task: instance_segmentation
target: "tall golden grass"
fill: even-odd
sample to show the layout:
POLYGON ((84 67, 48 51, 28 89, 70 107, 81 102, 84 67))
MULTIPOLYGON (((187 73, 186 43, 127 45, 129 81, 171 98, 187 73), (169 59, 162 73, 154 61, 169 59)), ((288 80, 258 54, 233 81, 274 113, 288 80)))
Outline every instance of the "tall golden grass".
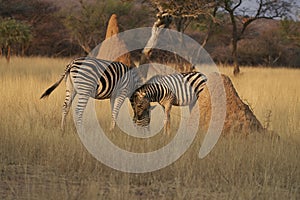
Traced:
MULTIPOLYGON (((298 87, 300 82, 300 70, 292 69, 286 69, 256 68, 244 67, 240 76, 231 78, 241 98, 248 103, 264 126, 280 135, 280 140, 264 135, 251 135, 246 138, 237 136, 227 137, 221 137, 213 150, 208 156, 201 160, 197 156, 202 141, 197 137, 191 148, 177 161, 168 167, 154 172, 142 174, 132 174, 120 172, 105 166, 92 157, 80 142, 71 115, 68 116, 67 129, 63 134, 60 130, 61 108, 65 96, 63 83, 47 100, 39 100, 41 93, 49 86, 58 79, 70 59, 35 58, 12 58, 11 63, 7 64, 5 60, 0 60, 0 112, 0 199, 300 199, 300 147, 299 143, 300 133, 300 104, 298 87)), ((167 136, 160 135, 151 142, 133 140, 117 129, 110 137, 119 146, 139 151, 164 145, 168 140, 167 136)), ((99 103, 98 108, 102 110, 100 120, 108 129, 110 121, 110 112, 105 103, 99 103)), ((221 71, 226 74, 231 74, 232 68, 222 66, 221 71)))

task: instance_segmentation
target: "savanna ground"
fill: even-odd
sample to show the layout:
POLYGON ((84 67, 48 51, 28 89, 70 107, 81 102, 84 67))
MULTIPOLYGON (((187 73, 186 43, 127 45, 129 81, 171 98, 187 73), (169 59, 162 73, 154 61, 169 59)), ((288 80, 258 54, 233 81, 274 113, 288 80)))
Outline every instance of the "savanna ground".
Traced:
MULTIPOLYGON (((241 98, 250 105, 256 115, 264 126, 280 135, 281 139, 260 134, 254 134, 247 137, 240 136, 221 137, 212 152, 202 160, 198 159, 198 152, 201 145, 201 137, 197 137, 189 150, 178 160, 170 166, 155 172, 140 174, 123 173, 105 166, 92 157, 81 143, 74 127, 72 116, 68 116, 66 132, 62 133, 60 129, 61 109, 64 98, 64 83, 46 100, 39 99, 42 92, 58 79, 70 59, 30 58, 13 58, 9 65, 4 59, 0 60, 0 98, 0 199, 300 199, 300 93, 298 88, 300 84, 300 70, 293 69, 249 68, 243 68, 240 76, 231 78, 241 98)), ((159 148, 171 139, 159 133, 149 144, 143 140, 134 140, 118 129, 108 137, 123 148, 131 148, 137 151, 147 148, 159 148)), ((107 102, 98 105, 99 117, 103 126, 108 128, 110 123, 110 111, 107 107, 107 102)), ((221 67, 221 72, 231 75, 232 68, 221 67)))

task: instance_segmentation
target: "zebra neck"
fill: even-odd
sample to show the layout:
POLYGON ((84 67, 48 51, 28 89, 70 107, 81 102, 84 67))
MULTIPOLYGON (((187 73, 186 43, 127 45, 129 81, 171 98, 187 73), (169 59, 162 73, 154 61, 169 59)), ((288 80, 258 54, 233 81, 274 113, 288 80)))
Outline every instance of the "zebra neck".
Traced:
POLYGON ((146 96, 149 100, 151 102, 159 102, 162 98, 164 95, 164 90, 160 84, 148 84, 150 85, 146 85, 143 89, 145 90, 143 90, 146 94, 146 96))

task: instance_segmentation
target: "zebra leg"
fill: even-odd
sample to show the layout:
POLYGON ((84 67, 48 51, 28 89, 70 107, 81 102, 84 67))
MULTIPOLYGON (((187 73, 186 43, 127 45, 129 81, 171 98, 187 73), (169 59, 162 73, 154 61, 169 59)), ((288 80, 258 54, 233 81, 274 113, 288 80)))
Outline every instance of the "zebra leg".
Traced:
POLYGON ((192 101, 189 106, 189 111, 191 114, 193 107, 194 109, 195 103, 196 105, 197 100, 193 101, 192 101))
POLYGON ((164 108, 165 112, 164 127, 164 133, 168 135, 170 134, 170 118, 171 106, 173 105, 169 104, 167 105, 165 105, 164 108))
POLYGON ((118 118, 119 111, 128 93, 127 89, 123 89, 123 90, 117 92, 117 94, 113 95, 112 96, 110 100, 111 104, 112 120, 110 128, 110 131, 112 131, 115 127, 117 116, 118 118))
POLYGON ((77 105, 75 109, 75 117, 76 125, 77 129, 83 128, 82 127, 82 121, 83 113, 85 109, 89 99, 90 95, 84 94, 78 94, 78 101, 77 105))
POLYGON ((67 79, 66 86, 66 95, 65 100, 63 104, 62 113, 61 130, 64 131, 65 124, 66 118, 67 115, 69 111, 74 98, 76 95, 76 93, 69 79, 67 79))
POLYGON ((69 111, 74 98, 76 96, 76 92, 74 91, 72 91, 66 90, 66 97, 63 105, 62 112, 62 113, 61 130, 64 131, 65 124, 66 118, 67 115, 69 111))

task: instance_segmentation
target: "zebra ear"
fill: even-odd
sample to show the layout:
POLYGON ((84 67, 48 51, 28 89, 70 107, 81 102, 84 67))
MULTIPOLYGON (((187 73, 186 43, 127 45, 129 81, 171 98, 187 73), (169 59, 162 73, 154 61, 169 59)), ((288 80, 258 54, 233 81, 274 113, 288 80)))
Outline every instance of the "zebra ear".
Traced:
POLYGON ((137 92, 138 97, 142 98, 145 97, 146 93, 144 92, 137 92))
POLYGON ((158 105, 153 105, 155 106, 150 106, 149 110, 152 111, 150 110, 156 109, 154 108, 158 105))

